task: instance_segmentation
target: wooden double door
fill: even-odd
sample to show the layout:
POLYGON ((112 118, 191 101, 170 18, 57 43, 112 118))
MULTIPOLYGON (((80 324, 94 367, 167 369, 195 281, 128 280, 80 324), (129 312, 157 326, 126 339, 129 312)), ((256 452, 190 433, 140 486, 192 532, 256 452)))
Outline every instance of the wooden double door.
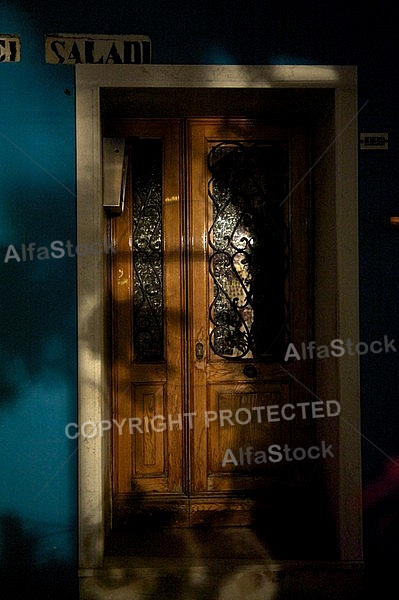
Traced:
POLYGON ((288 342, 299 346, 312 335, 311 275, 311 210, 306 180, 302 179, 308 168, 308 140, 303 128, 284 127, 247 119, 124 119, 109 124, 111 135, 125 138, 130 152, 124 212, 112 220, 112 235, 116 250, 111 264, 113 460, 112 475, 114 518, 157 521, 165 525, 249 524, 269 492, 279 486, 294 489, 306 485, 308 461, 288 461, 270 453, 270 445, 310 447, 313 439, 312 419, 288 418, 282 416, 283 407, 305 401, 304 387, 296 383, 292 375, 308 388, 311 384, 311 361, 284 361, 288 342))

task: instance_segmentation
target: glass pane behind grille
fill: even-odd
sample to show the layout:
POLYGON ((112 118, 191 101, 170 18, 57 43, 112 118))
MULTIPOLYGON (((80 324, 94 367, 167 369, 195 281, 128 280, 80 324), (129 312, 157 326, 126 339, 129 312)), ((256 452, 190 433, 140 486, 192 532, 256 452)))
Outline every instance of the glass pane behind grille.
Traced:
POLYGON ((163 294, 162 217, 162 141, 157 139, 137 139, 132 146, 133 228, 133 256, 134 278, 133 317, 133 337, 135 360, 148 362, 164 360, 163 294))
POLYGON ((222 358, 240 358, 273 359, 283 352, 288 334, 287 303, 288 244, 284 212, 284 206, 279 206, 286 197, 288 186, 288 152, 285 144, 260 142, 253 143, 223 142, 211 148, 208 157, 209 168, 212 176, 208 183, 209 195, 212 202, 213 221, 209 233, 210 254, 209 267, 214 284, 213 299, 210 309, 211 332, 210 342, 213 352, 222 358))

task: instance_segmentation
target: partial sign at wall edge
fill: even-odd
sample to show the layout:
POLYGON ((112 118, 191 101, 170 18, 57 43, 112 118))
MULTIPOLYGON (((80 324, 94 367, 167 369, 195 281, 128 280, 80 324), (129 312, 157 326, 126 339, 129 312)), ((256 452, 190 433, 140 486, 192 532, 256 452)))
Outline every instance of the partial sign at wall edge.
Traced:
POLYGON ((20 62, 21 44, 19 35, 11 34, 0 34, 0 62, 20 62))

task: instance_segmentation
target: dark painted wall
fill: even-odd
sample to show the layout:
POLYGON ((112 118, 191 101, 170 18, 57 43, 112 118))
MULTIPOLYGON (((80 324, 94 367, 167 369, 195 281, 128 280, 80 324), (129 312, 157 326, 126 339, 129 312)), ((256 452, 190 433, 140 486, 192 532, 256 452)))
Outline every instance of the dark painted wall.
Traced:
MULTIPOLYGON (((3 0, 0 9, 0 33, 19 33, 22 39, 22 61, 14 64, 0 63, 0 284, 2 289, 0 319, 0 426, 1 438, 0 475, 0 521, 2 565, 21 573, 31 571, 34 584, 50 595, 62 576, 68 581, 76 565, 76 444, 64 436, 65 424, 76 419, 76 266, 74 258, 3 262, 10 243, 19 251, 22 243, 36 242, 37 246, 48 246, 54 240, 75 242, 75 204, 74 67, 44 64, 43 34, 57 32, 147 34, 153 41, 153 63, 256 64, 346 64, 359 66, 359 108, 368 101, 359 114, 359 131, 389 132, 389 152, 360 152, 360 212, 361 340, 370 341, 387 335, 398 340, 396 353, 365 356, 362 360, 362 406, 364 439, 363 444, 364 481, 367 488, 365 547, 368 559, 397 552, 399 514, 393 501, 399 482, 396 465, 387 457, 399 457, 399 410, 398 393, 399 321, 396 310, 399 293, 399 233, 388 229, 388 215, 399 213, 398 88, 398 40, 393 2, 343 3, 339 6, 328 2, 244 0, 171 0, 70 2, 3 0)), ((71 599, 73 590, 64 593, 71 599)))

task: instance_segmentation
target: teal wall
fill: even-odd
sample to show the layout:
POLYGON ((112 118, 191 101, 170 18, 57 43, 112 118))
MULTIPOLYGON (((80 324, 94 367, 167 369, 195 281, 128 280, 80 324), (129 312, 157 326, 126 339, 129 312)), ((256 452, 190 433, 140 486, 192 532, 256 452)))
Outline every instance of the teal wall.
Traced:
POLYGON ((1 564, 6 569, 5 578, 17 576, 18 586, 50 594, 64 576, 65 597, 73 597, 74 581, 69 572, 76 562, 76 459, 75 446, 63 433, 65 424, 76 417, 76 262, 72 258, 18 262, 14 260, 4 261, 8 245, 12 243, 19 252, 22 243, 36 242, 37 246, 47 246, 54 240, 75 241, 75 178, 74 95, 66 96, 63 90, 74 87, 74 67, 57 68, 43 63, 43 35, 48 26, 41 26, 41 14, 17 8, 15 3, 4 2, 0 9, 0 29, 2 33, 18 33, 22 39, 22 59, 20 63, 1 65, 0 82, 0 245, 1 316, 0 321, 0 411, 1 415, 0 500, 1 564))
MULTIPOLYGON (((75 592, 77 498, 75 441, 66 439, 63 427, 76 419, 76 264, 74 258, 3 262, 10 243, 19 250, 22 243, 48 246, 54 240, 76 242, 76 210, 74 66, 44 64, 44 34, 66 32, 150 35, 153 46, 153 63, 238 64, 357 64, 359 77, 359 107, 369 100, 359 117, 359 131, 389 132, 390 151, 359 154, 360 170, 361 340, 370 341, 386 336, 399 338, 399 323, 396 310, 399 293, 399 233, 388 230, 388 215, 399 212, 398 91, 398 39, 393 2, 343 3, 266 0, 159 0, 107 2, 103 0, 79 2, 1 0, 0 13, 0 33, 18 33, 23 41, 21 63, 0 63, 0 277, 1 293, 0 334, 0 516, 1 558, 6 578, 10 572, 32 575, 19 585, 34 586, 45 597, 53 597, 53 585, 58 597, 72 598, 75 592)), ((365 356, 362 360, 362 405, 364 434, 389 456, 399 456, 398 354, 365 356)), ((366 513, 366 557, 371 561, 397 551, 399 512, 386 507, 382 480, 382 501, 366 513), (380 529, 380 519, 388 518, 389 527, 380 529)), ((379 478, 389 461, 383 453, 364 440, 363 457, 365 486, 379 478)))

